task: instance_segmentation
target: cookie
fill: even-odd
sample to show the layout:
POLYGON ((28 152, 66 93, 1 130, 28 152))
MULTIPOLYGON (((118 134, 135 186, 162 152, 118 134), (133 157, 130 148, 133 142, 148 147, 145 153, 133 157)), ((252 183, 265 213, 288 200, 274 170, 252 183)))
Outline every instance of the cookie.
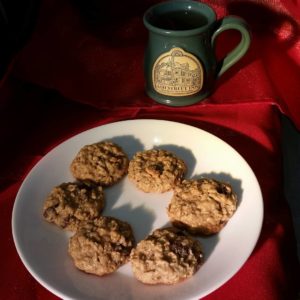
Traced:
POLYGON ((118 181, 127 173, 129 160, 127 156, 124 152, 122 148, 116 144, 108 141, 105 141, 93 144, 84 146, 78 153, 72 162, 70 168, 71 172, 76 179, 84 181, 89 181, 105 186, 110 186, 118 181))
POLYGON ((131 251, 130 260, 134 276, 140 281, 146 284, 174 284, 184 280, 194 275, 201 265, 203 261, 203 255, 200 242, 187 235, 180 230, 172 227, 169 228, 157 229, 145 239, 141 241, 137 244, 136 248, 131 251))
POLYGON ((136 153, 133 158, 129 163, 128 174, 129 179, 140 189, 145 192, 153 192, 162 193, 171 190, 174 186, 176 184, 181 181, 185 174, 187 169, 184 161, 179 158, 174 154, 168 151, 160 149, 154 149, 150 150, 142 151, 136 153))
POLYGON ((168 215, 174 226, 185 229, 192 234, 209 235, 217 233, 222 229, 237 209, 237 197, 230 185, 216 180, 202 178, 204 179, 192 180, 185 180, 174 189, 174 193, 168 208, 168 215))
POLYGON ((81 183, 64 183, 54 188, 46 199, 43 208, 43 216, 47 221, 67 230, 76 231, 81 222, 96 218, 100 215, 104 207, 104 194, 101 186, 87 186, 81 183))
POLYGON ((112 217, 107 217, 103 216, 91 221, 83 224, 77 232, 70 238, 69 243, 68 251, 72 258, 77 268, 85 272, 100 276, 111 273, 115 271, 129 260, 129 256, 135 242, 131 226, 125 222, 112 217))

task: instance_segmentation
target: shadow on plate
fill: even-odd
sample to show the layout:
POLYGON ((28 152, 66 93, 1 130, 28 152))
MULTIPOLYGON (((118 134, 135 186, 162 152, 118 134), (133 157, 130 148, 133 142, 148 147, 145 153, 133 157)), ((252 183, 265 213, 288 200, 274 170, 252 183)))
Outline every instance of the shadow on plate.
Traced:
MULTIPOLYGON (((120 219, 129 223, 133 229, 135 238, 137 242, 144 238, 150 231, 155 220, 155 214, 147 207, 143 204, 133 207, 129 200, 127 203, 117 206, 118 198, 122 197, 125 181, 127 179, 122 179, 120 182, 111 187, 107 188, 104 192, 105 192, 106 204, 104 210, 103 215, 110 216, 120 219)), ((133 190, 136 187, 132 186, 133 190)))
POLYGON ((118 136, 108 139, 108 140, 113 142, 119 145, 125 152, 128 156, 129 159, 131 159, 136 152, 139 151, 143 151, 145 147, 141 141, 133 136, 134 135, 125 135, 123 136, 118 136))
POLYGON ((171 144, 161 144, 163 145, 158 145, 153 148, 158 149, 163 149, 171 152, 175 154, 177 157, 182 159, 186 164, 187 168, 187 172, 186 176, 187 178, 190 177, 194 170, 196 163, 196 159, 192 151, 187 148, 184 147, 171 144))

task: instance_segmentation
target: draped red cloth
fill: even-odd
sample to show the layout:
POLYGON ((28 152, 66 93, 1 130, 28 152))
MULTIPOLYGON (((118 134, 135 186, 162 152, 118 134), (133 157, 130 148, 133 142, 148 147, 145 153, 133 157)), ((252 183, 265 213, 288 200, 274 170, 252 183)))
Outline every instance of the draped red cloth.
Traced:
MULTIPOLYGON (((299 33, 300 11, 300 2, 291 0, 253 1, 210 1, 220 18, 228 14, 239 15, 247 20, 252 31, 252 41, 250 49, 246 56, 220 79, 213 94, 208 98, 193 106, 176 108, 159 105, 146 96, 144 90, 143 67, 143 55, 147 40, 147 32, 142 23, 143 11, 156 1, 113 1, 96 5, 97 22, 85 22, 86 12, 81 5, 69 1, 43 0, 41 6, 39 16, 33 35, 11 64, 8 74, 1 82, 0 97, 0 134, 1 140, 0 197, 1 262, 0 299, 58 299, 32 278, 21 262, 14 247, 11 230, 11 214, 16 194, 23 180, 31 168, 50 150, 64 140, 88 128, 120 120, 143 118, 151 118, 177 121, 195 126, 215 134, 237 149, 254 170, 263 191, 265 213, 262 232, 255 250, 240 271, 223 286, 209 295, 204 299, 255 299, 260 300, 295 299, 300 278, 293 227, 290 212, 283 193, 282 160, 280 144, 281 130, 280 114, 286 114, 300 130, 299 84, 300 80, 300 37, 299 33)), ((218 56, 222 57, 239 40, 235 32, 227 32, 218 39, 218 56)))

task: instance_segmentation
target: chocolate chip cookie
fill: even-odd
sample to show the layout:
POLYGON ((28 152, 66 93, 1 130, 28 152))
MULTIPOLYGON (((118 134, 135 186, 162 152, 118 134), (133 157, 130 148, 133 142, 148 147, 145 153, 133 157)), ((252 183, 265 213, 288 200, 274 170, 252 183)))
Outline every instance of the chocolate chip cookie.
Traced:
POLYGON ((194 275, 201 265, 203 261, 203 255, 200 243, 180 230, 172 227, 169 228, 157 229, 145 239, 138 243, 135 249, 131 250, 130 260, 134 276, 140 281, 146 284, 173 284, 186 279, 194 275))
POLYGON ((104 207, 104 193, 101 186, 88 186, 82 183, 62 183, 62 184, 54 188, 44 202, 43 211, 43 216, 47 221, 67 230, 76 231, 81 222, 93 219, 100 215, 104 207))
POLYGON ((179 158, 174 154, 169 151, 164 150, 160 149, 153 149, 151 150, 142 151, 136 153, 133 158, 129 163, 128 176, 131 181, 135 183, 138 188, 145 192, 153 192, 162 193, 171 190, 174 186, 176 184, 181 181, 185 174, 187 169, 185 164, 183 160, 179 158))
POLYGON ((90 181, 105 186, 109 186, 115 183, 121 179, 127 172, 128 168, 128 158, 121 147, 114 143, 107 141, 101 141, 103 142, 96 143, 89 145, 84 146, 78 153, 72 162, 70 168, 71 172, 76 179, 84 181, 90 181))
POLYGON ((168 207, 168 215, 174 226, 185 229, 193 234, 208 235, 218 233, 225 225, 237 209, 237 197, 230 184, 217 181, 213 179, 207 179, 203 178, 196 180, 183 180, 181 184, 175 187, 174 194, 168 207))
POLYGON ((70 238, 69 243, 68 251, 72 258, 77 268, 85 272, 100 276, 111 273, 115 271, 129 260, 129 256, 135 242, 131 226, 125 222, 112 217, 107 217, 103 216, 88 222, 87 222, 81 226, 75 234, 75 235, 70 238))

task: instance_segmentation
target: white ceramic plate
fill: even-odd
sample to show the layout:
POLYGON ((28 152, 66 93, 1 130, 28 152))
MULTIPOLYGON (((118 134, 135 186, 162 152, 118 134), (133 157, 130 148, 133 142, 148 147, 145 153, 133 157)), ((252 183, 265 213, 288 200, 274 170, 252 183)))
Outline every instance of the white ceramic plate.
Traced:
MULTIPOLYGON (((263 204, 261 191, 254 173, 246 162, 235 150, 222 140, 202 130, 186 125, 174 122, 155 120, 133 120, 109 124, 86 131, 62 143, 50 152, 33 168, 24 181, 16 197, 12 218, 12 226, 15 245, 23 263, 35 279, 54 294, 65 299, 144 299, 198 299, 217 289, 234 275, 246 261, 255 246, 261 230, 263 215, 263 204), (219 234, 202 240, 205 256, 205 263, 192 278, 173 286, 147 286, 137 281, 132 274, 129 263, 113 274, 102 277, 85 274, 75 268, 67 252, 68 239, 70 234, 43 220, 42 209, 44 199, 53 187, 61 183, 74 180, 69 171, 69 165, 81 147, 106 139, 111 140, 119 144, 131 158, 136 151, 158 147, 170 150, 186 161, 189 170, 186 177, 206 176, 231 183, 239 198, 238 209, 230 221, 219 234)), ((138 190, 126 178, 116 185, 105 190, 107 203, 103 214, 123 219, 132 225, 137 241, 141 240, 153 230, 168 224, 166 209, 172 193, 158 194, 146 194, 138 190)))

